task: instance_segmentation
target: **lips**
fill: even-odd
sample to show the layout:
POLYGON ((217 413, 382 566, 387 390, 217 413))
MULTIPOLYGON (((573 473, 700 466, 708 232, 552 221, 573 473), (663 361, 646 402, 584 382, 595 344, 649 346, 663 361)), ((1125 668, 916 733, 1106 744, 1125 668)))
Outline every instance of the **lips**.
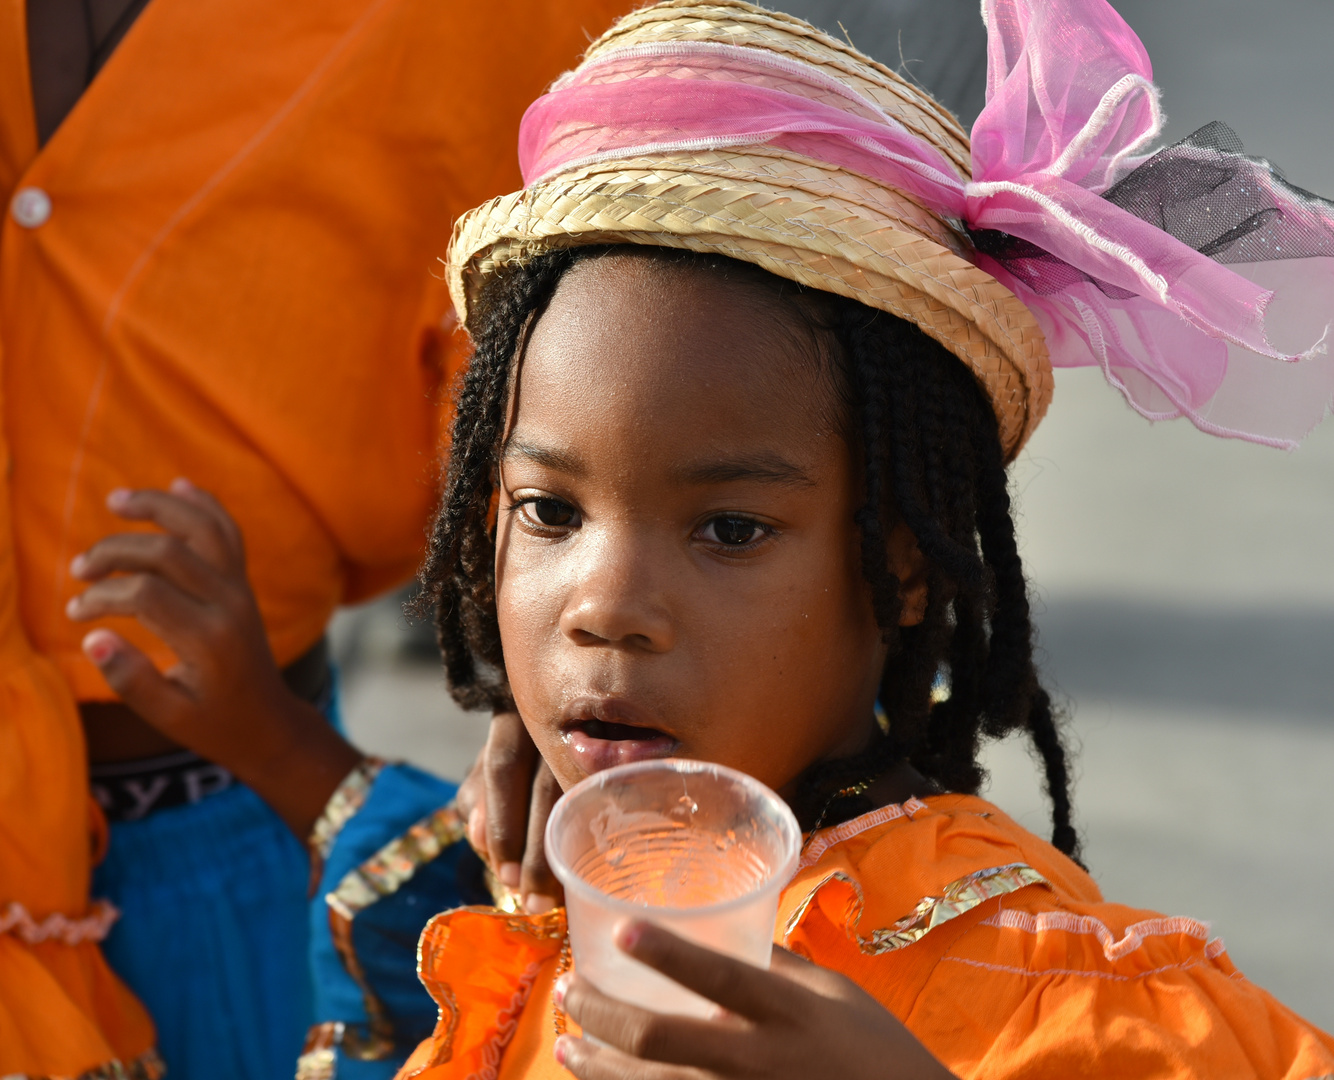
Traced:
POLYGON ((562 718, 563 737, 574 762, 588 775, 620 764, 672 756, 679 746, 679 740, 667 732, 653 726, 650 717, 628 701, 606 698, 580 698, 565 709, 562 718))

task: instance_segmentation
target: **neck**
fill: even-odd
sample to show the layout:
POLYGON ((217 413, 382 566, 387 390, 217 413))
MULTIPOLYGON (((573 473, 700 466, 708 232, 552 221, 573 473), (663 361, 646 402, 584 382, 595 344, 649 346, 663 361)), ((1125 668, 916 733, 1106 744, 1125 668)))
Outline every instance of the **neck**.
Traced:
POLYGON ((838 775, 810 776, 798 784, 796 795, 787 798, 805 831, 830 827, 884 806, 904 802, 915 796, 922 797, 940 793, 943 789, 933 781, 929 780, 904 759, 876 762, 874 753, 864 754, 865 767, 859 774, 845 766, 838 775))
POLYGON ((906 760, 900 760, 875 780, 867 790, 866 795, 874 810, 887 805, 902 803, 915 796, 919 798, 943 792, 940 785, 924 776, 906 760))

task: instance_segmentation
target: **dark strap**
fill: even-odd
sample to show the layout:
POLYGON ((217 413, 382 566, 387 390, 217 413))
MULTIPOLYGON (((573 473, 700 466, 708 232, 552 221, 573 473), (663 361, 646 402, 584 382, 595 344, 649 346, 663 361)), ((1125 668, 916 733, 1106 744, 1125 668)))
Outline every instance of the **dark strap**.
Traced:
POLYGON ((78 101, 144 8, 149 0, 27 0, 26 15, 29 64, 39 145, 44 145, 78 101))

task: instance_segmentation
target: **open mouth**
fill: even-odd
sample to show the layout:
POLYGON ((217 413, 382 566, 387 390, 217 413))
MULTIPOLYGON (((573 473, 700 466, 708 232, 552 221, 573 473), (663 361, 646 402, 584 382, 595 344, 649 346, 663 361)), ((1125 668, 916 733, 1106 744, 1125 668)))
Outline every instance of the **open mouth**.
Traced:
POLYGON ((627 722, 610 703, 598 702, 595 706, 576 710, 582 713, 567 720, 565 727, 565 742, 573 758, 587 774, 618 765, 636 761, 672 756, 680 742, 670 734, 644 724, 627 722))
POLYGON ((615 722, 608 722, 596 719, 590 719, 577 725, 575 730, 581 731, 592 739, 616 742, 625 741, 649 741, 659 738, 670 738, 666 734, 655 729, 615 722))

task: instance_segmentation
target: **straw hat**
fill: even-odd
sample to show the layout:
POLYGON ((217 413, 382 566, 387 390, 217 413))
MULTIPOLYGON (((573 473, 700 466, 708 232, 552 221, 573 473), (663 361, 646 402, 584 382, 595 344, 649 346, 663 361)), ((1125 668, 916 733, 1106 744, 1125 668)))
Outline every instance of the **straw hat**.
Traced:
MULTIPOLYGON (((1033 315, 1005 286, 970 262, 967 236, 902 193, 868 177, 765 144, 735 149, 665 152, 571 168, 474 209, 456 223, 447 263, 448 282, 455 305, 466 326, 469 300, 497 268, 563 247, 616 243, 671 247, 728 255, 804 285, 842 295, 912 322, 970 366, 993 403, 1007 460, 1013 458, 1047 410, 1054 384, 1045 342, 1033 315)), ((799 19, 734 0, 667 0, 624 17, 588 49, 584 64, 625 46, 688 41, 714 42, 765 50, 812 64, 857 91, 941 151, 965 181, 972 175, 968 138, 953 116, 915 85, 799 19)))

